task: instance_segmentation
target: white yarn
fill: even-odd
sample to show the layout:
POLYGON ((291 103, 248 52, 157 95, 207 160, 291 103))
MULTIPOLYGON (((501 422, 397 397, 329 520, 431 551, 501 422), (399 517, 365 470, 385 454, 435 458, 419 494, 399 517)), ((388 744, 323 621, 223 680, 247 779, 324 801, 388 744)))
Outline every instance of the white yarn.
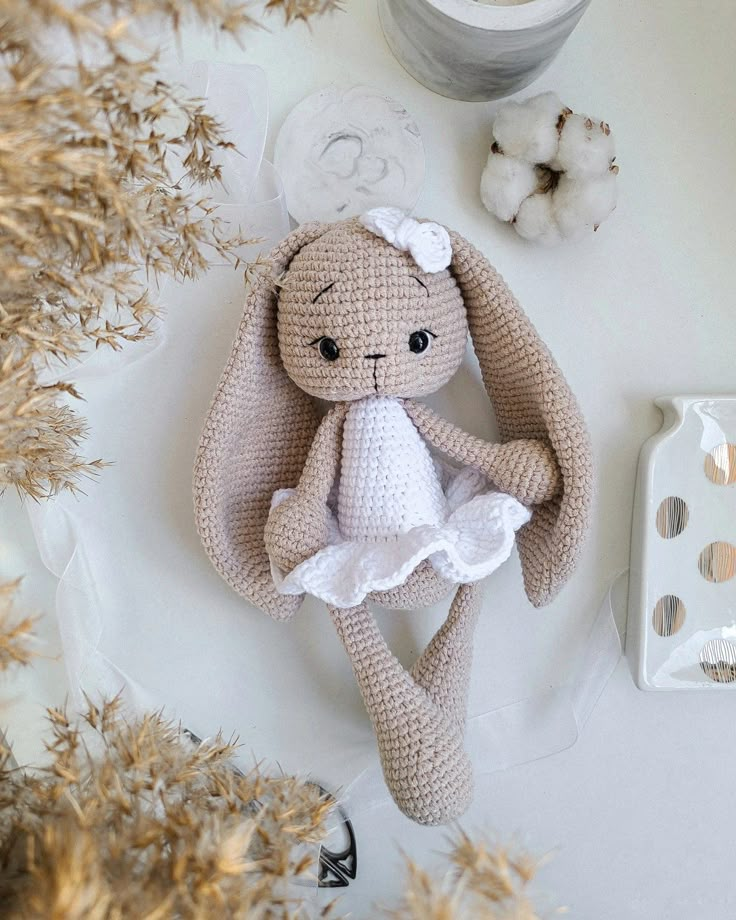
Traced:
POLYGON ((447 230, 442 226, 433 222, 420 222, 406 215, 401 209, 393 207, 383 207, 370 210, 360 217, 360 221, 365 228, 381 237, 401 251, 408 251, 416 263, 424 272, 435 273, 448 267, 452 257, 451 241, 447 230))
POLYGON ((393 540, 398 535, 424 524, 438 524, 446 518, 446 502, 428 447, 402 406, 395 398, 378 396, 357 401, 350 406, 344 425, 338 503, 338 526, 345 539, 363 541, 393 540))
MULTIPOLYGON (((398 400, 390 397, 372 397, 352 403, 345 422, 336 518, 329 515, 329 545, 286 574, 271 560, 272 573, 278 590, 285 594, 310 593, 335 606, 350 607, 360 603, 368 594, 401 585, 422 560, 428 559, 439 574, 456 584, 474 582, 490 574, 510 556, 517 530, 530 519, 530 511, 511 496, 494 491, 478 471, 468 468, 453 473, 444 492, 438 471, 427 446, 398 400)), ((295 490, 281 490, 273 495, 272 507, 276 507, 295 490)))
POLYGON ((603 121, 571 113, 554 93, 545 93, 520 103, 510 102, 499 108, 493 127, 494 142, 481 180, 481 198, 486 208, 502 221, 512 222, 519 236, 545 244, 552 244, 578 236, 586 230, 595 230, 616 207, 616 185, 615 146, 609 126, 603 121))

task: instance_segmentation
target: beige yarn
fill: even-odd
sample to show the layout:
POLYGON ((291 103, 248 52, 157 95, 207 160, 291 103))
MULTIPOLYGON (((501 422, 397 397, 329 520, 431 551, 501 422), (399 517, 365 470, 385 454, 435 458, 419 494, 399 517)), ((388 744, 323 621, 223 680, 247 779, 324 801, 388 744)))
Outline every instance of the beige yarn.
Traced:
MULTIPOLYGON (((270 276, 264 273, 252 285, 236 341, 207 418, 194 473, 195 514, 204 545, 217 569, 234 589, 277 619, 289 618, 299 607, 302 598, 276 593, 267 552, 287 572, 326 544, 326 506, 339 473, 343 425, 350 401, 376 394, 398 397, 425 440, 456 461, 479 469, 502 490, 535 509, 532 519, 517 535, 527 595, 536 606, 548 602, 571 574, 586 527, 591 493, 592 469, 587 435, 577 404, 549 352, 501 279, 484 257, 460 236, 451 232, 453 259, 450 269, 429 275, 420 271, 410 258, 352 220, 330 225, 304 225, 272 252, 270 276), (413 400, 446 384, 462 361, 468 327, 504 443, 496 446, 470 436, 413 400), (406 331, 425 326, 436 334, 436 345, 419 363, 406 346, 406 331), (326 334, 339 342, 339 361, 326 362, 315 343, 326 334), (272 494, 282 487, 296 490, 268 516, 272 494), (320 424, 314 396, 336 403, 320 424)), ((479 587, 472 585, 458 587, 447 619, 409 674, 388 649, 366 604, 348 609, 328 608, 350 659, 376 734, 386 783, 402 811, 423 824, 441 823, 461 815, 472 795, 472 773, 462 745, 474 629, 479 609, 479 587)), ((370 600, 396 609, 430 604, 455 589, 425 561, 400 587, 371 595, 370 600)))
POLYGON ((233 589, 278 620, 291 618, 301 604, 301 598, 281 596, 275 591, 263 537, 272 494, 276 489, 296 484, 320 420, 314 402, 283 373, 276 332, 276 282, 298 250, 324 232, 324 225, 312 224, 299 227, 269 254, 270 271, 259 274, 252 284, 231 354, 220 380, 206 420, 197 455, 193 482, 195 519, 202 542, 216 569, 233 589))
POLYGON ((558 496, 536 508, 533 520, 517 535, 526 592, 534 606, 541 606, 551 601, 572 573, 586 528, 592 495, 593 471, 591 450, 587 430, 575 398, 551 355, 501 277, 480 252, 458 234, 450 230, 453 249, 453 271, 463 292, 474 347, 488 394, 493 404, 500 435, 503 441, 518 439, 540 439, 550 444, 560 471, 563 487, 558 496))
POLYGON ((352 663, 361 693, 375 730, 385 781, 394 799, 404 814, 421 824, 432 825, 446 823, 463 814, 472 800, 473 784, 472 769, 463 745, 474 628, 480 607, 478 584, 458 588, 448 618, 409 674, 390 651, 366 605, 344 610, 329 607, 330 614, 352 663))

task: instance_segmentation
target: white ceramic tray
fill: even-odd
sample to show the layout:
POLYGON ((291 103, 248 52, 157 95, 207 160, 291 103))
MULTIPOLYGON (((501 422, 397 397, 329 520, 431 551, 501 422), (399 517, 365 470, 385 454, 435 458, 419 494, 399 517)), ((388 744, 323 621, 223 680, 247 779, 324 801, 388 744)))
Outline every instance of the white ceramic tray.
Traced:
POLYGON ((664 413, 663 430, 646 442, 640 456, 633 518, 627 647, 640 689, 736 689, 736 395, 728 396, 676 396, 655 400, 664 413))

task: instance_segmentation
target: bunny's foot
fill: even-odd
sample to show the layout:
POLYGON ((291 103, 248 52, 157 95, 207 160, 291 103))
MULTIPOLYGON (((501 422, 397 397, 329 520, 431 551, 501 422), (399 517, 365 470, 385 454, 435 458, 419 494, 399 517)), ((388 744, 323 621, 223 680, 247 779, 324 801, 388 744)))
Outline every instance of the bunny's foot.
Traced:
POLYGON ((404 814, 421 824, 432 825, 447 823, 463 814, 472 799, 473 783, 471 766, 463 745, 463 729, 456 718, 450 719, 427 691, 403 667, 388 648, 369 609, 364 604, 348 609, 328 608, 349 657, 367 709, 375 729, 384 776, 392 796, 404 814))

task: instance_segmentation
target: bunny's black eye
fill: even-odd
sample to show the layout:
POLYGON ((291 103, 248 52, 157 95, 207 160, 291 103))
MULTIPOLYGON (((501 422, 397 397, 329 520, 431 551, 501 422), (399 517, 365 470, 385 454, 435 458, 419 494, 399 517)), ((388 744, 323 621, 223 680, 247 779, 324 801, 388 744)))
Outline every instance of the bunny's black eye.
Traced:
POLYGON ((337 343, 331 338, 324 336, 311 343, 312 345, 316 345, 321 356, 326 360, 332 362, 338 359, 340 352, 337 343))
POLYGON ((429 350, 431 344, 431 340, 436 337, 428 330, 421 329, 414 332, 409 336, 409 345, 410 351, 416 354, 421 354, 429 350))

